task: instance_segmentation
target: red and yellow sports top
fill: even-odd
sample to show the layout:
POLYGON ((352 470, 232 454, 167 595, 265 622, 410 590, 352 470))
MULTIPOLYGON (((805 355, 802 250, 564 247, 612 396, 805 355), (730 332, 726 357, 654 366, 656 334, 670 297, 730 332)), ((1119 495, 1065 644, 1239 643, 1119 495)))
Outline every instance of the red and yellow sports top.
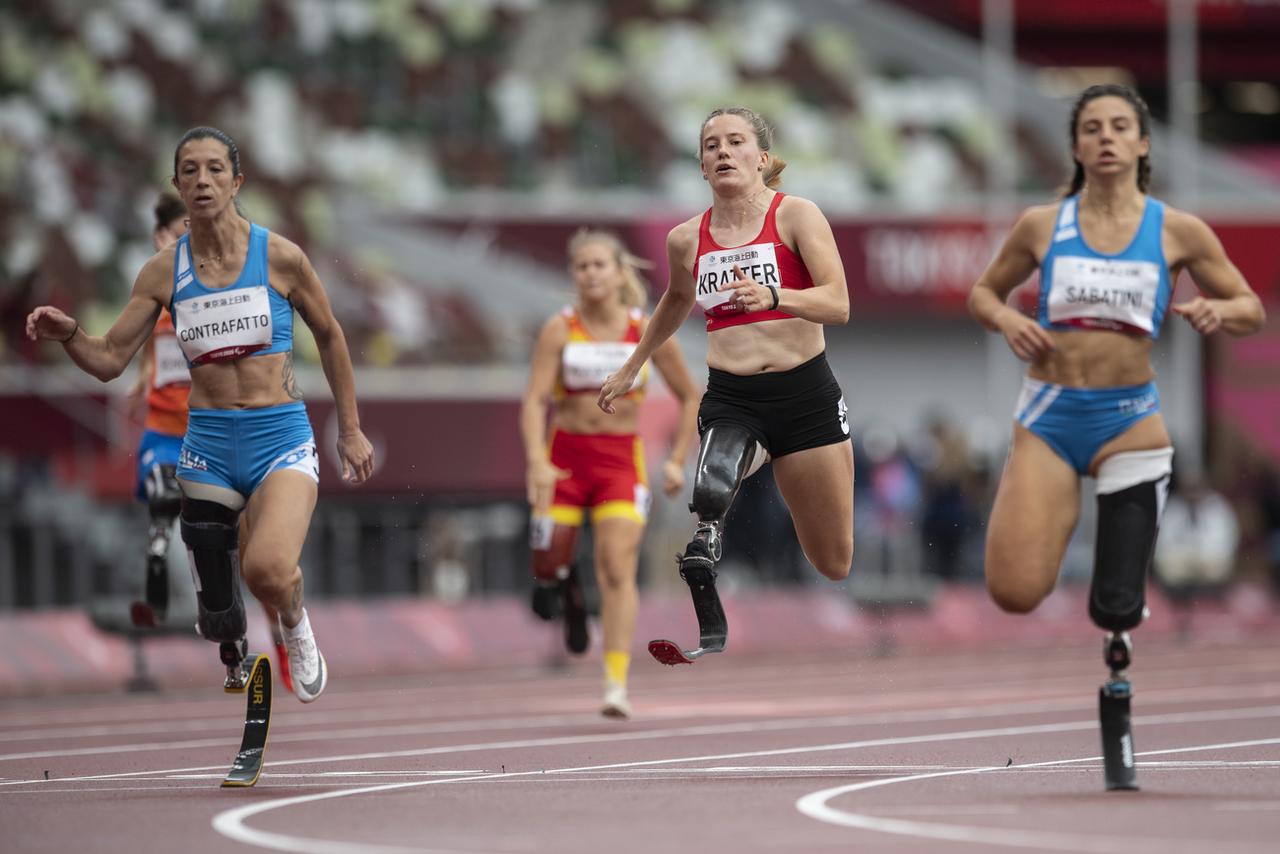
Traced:
POLYGON ((776 219, 777 208, 786 194, 777 191, 767 211, 759 234, 746 244, 732 248, 721 247, 712 237, 710 230, 711 208, 705 212, 700 223, 695 273, 697 304, 705 311, 707 332, 738 325, 794 317, 788 313, 777 309, 745 313, 740 306, 729 304, 733 292, 717 290, 722 286, 735 280, 734 265, 740 267, 744 275, 762 285, 801 290, 813 287, 814 283, 802 259, 783 242, 778 233, 776 219))
POLYGON ((151 369, 148 381, 146 429, 178 437, 185 435, 188 418, 188 398, 191 380, 186 360, 177 338, 169 310, 162 310, 147 345, 151 355, 151 369))
MULTIPOLYGON (((628 326, 620 341, 600 341, 593 338, 586 329, 575 307, 567 305, 561 312, 568 327, 568 339, 561 354, 561 367, 556 389, 556 398, 572 393, 597 393, 609 375, 617 372, 634 351, 641 337, 644 314, 639 308, 631 308, 628 313, 628 326)), ((648 373, 647 362, 642 368, 626 396, 642 397, 648 373)))

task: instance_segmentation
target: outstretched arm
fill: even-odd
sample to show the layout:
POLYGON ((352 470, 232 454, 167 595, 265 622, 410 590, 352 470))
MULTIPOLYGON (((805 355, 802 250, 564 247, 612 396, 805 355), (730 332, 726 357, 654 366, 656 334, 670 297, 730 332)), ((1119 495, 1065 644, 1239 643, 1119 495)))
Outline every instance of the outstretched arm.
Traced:
POLYGON ((612 400, 629 391, 642 366, 667 339, 677 330, 687 317, 695 302, 695 290, 692 270, 687 266, 697 238, 696 220, 684 223, 672 229, 667 238, 667 249, 669 273, 668 287, 659 301, 635 350, 618 372, 608 377, 602 386, 597 403, 604 412, 614 413, 612 400))
POLYGON ((360 427, 352 362, 343 331, 334 315, 323 286, 305 254, 295 244, 272 234, 271 258, 273 272, 281 269, 288 284, 288 298, 314 336, 320 355, 322 367, 335 401, 339 430, 337 449, 341 463, 343 480, 354 483, 363 482, 373 473, 373 449, 360 427))
POLYGON ((159 254, 146 263, 135 281, 129 301, 113 325, 103 337, 90 336, 80 326, 77 320, 52 306, 39 306, 30 313, 26 322, 26 333, 31 340, 46 339, 59 341, 75 364, 87 373, 104 382, 119 376, 144 342, 154 325, 168 294, 165 260, 159 254))

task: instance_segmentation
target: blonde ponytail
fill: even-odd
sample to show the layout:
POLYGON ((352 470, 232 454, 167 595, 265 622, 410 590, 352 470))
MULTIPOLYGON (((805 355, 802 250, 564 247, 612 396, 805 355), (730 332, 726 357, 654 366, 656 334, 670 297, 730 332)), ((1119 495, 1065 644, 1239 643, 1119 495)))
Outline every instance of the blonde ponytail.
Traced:
POLYGON ((629 252, 620 239, 613 232, 585 227, 581 227, 570 238, 567 251, 571 259, 579 248, 589 243, 600 242, 609 248, 622 273, 623 283, 621 290, 621 302, 630 307, 644 308, 647 304, 649 292, 648 286, 639 271, 653 268, 652 263, 629 252))
POLYGON ((771 155, 768 164, 762 176, 762 180, 768 188, 776 190, 780 188, 782 182, 781 173, 786 167, 786 161, 782 158, 771 155))

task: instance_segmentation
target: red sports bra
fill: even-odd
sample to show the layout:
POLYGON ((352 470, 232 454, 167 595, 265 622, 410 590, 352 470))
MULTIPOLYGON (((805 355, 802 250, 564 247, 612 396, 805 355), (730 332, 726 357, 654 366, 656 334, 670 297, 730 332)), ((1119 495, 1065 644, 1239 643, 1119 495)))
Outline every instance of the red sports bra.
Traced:
POLYGON ((794 317, 781 310, 770 310, 747 313, 737 306, 729 306, 732 291, 718 291, 720 287, 735 279, 733 268, 738 265, 744 274, 761 285, 800 290, 813 287, 813 281, 801 258, 782 241, 777 231, 776 212, 785 194, 777 191, 767 211, 759 234, 748 243, 734 248, 722 247, 712 239, 710 228, 711 208, 704 213, 699 228, 699 238, 695 267, 696 301, 705 313, 707 331, 738 325, 794 317))

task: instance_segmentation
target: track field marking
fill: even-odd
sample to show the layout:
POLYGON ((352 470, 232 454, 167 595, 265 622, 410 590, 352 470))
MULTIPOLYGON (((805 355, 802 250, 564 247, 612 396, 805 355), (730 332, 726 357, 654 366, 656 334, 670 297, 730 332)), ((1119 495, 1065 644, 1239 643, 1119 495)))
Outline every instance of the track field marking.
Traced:
MULTIPOLYGON (((711 755, 689 756, 565 768, 390 783, 282 798, 244 805, 217 813, 211 824, 218 833, 241 843, 283 851, 297 852, 381 854, 411 850, 397 847, 357 844, 289 835, 248 827, 246 820, 261 813, 338 798, 438 785, 488 781, 501 778, 561 775, 584 771, 603 771, 694 762, 703 762, 859 749, 867 747, 895 746, 1074 731, 1097 728, 1097 720, 1091 720, 899 737, 711 755)), ((1226 710, 1215 713, 1182 713, 1135 717, 1134 724, 1150 725, 1212 721, 1245 717, 1263 718, 1277 716, 1280 707, 1272 706, 1249 710, 1226 710)), ((956 772, 937 772, 890 779, 900 781, 952 775, 956 772)), ((1239 742, 1239 746, 1280 742, 1280 738, 1253 742, 1239 742)), ((988 769, 966 769, 959 773, 979 773, 984 770, 1001 770, 1002 766, 988 769)), ((1058 762, 1097 761, 1097 756, 1090 759, 1062 760, 1058 762)), ((1152 751, 1151 755, 1180 751, 1152 751)), ((441 852, 447 849, 426 849, 432 852, 441 852)), ((870 787, 878 781, 858 786, 870 787)), ((843 787, 826 791, 844 791, 843 787)))
MULTIPOLYGON (((887 785, 1009 770, 1004 766, 987 766, 888 778, 844 785, 812 793, 797 800, 796 808, 804 815, 829 824, 925 839, 976 844, 1034 848, 1096 854, 1132 854, 1136 851, 1166 851, 1172 840, 1120 839, 1078 834, 932 823, 890 818, 838 810, 827 803, 834 798, 887 785)), ((1151 756, 1280 744, 1280 737, 1138 752, 1135 756, 1151 756)), ((1071 764, 1101 762, 1102 756, 1093 756, 1023 764, 1016 767, 1021 770, 1071 764)), ((1232 843, 1204 840, 1204 850, 1232 850, 1232 843)))
MULTIPOLYGON (((995 705, 955 707, 901 712, 862 713, 852 715, 822 716, 701 726, 653 731, 658 738, 670 734, 701 735, 815 726, 877 725, 886 723, 925 722, 1007 715, 1082 710, 1093 706, 1093 699, 1069 699, 1041 700, 995 705)), ((521 729, 528 718, 496 718, 492 726, 483 719, 355 729, 279 733, 271 739, 274 744, 476 731, 507 728, 521 729)), ((230 730, 227 739, 205 739, 163 742, 137 742, 124 744, 0 754, 0 762, 40 759, 224 747, 236 734, 230 730)), ((1264 699, 1280 695, 1280 685, 1222 686, 1144 691, 1143 704, 1183 703, 1220 697, 1224 690, 1231 690, 1233 699, 1264 699)), ((600 724, 602 719, 596 714, 546 717, 539 725, 558 722, 568 726, 581 723, 600 724)), ((348 761, 397 755, 415 755, 411 752, 327 757, 319 761, 348 761)), ((603 735, 599 738, 640 737, 644 734, 622 732, 603 735)), ((176 770, 210 770, 203 766, 176 770)), ((277 763, 267 762, 268 768, 277 763)))

